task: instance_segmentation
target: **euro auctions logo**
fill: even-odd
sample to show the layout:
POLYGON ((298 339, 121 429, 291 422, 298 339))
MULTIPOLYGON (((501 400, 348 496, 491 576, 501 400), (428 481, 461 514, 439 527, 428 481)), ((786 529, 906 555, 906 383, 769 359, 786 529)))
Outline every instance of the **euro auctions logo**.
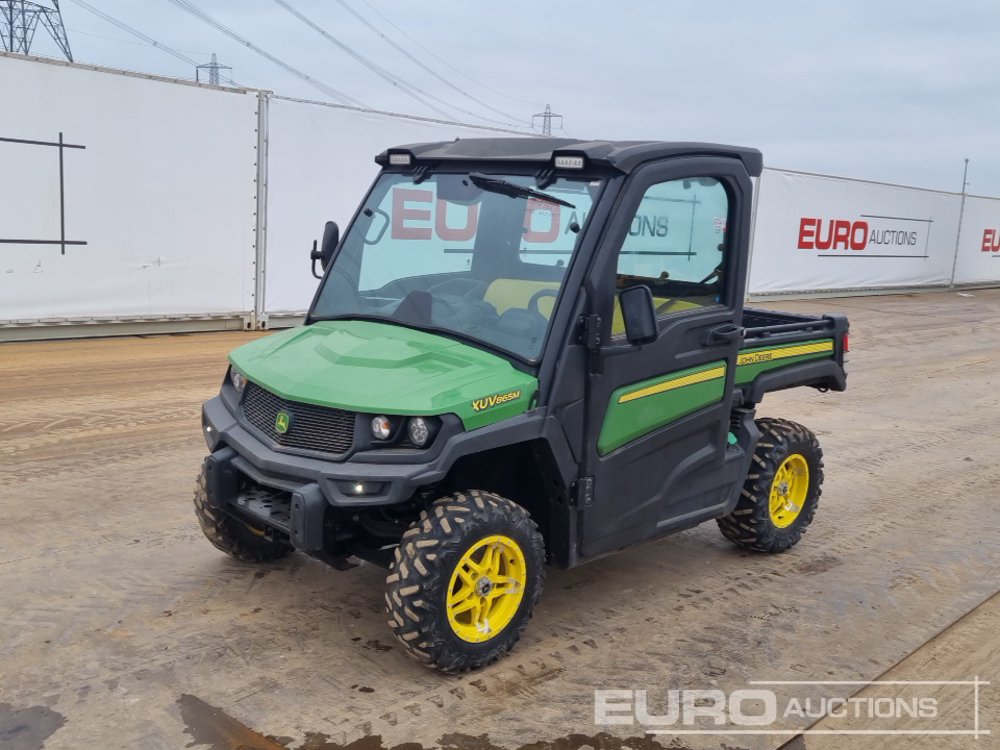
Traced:
POLYGON ((987 252, 1000 253, 1000 229, 996 228, 985 228, 983 234, 983 239, 981 248, 982 252, 987 252))
POLYGON ((860 252, 866 251, 875 257, 912 257, 926 247, 932 220, 889 216, 863 215, 855 219, 848 219, 813 217, 801 217, 799 225, 797 248, 801 250, 827 251, 832 255, 841 254, 837 251, 860 252))
POLYGON ((976 677, 970 680, 889 680, 885 681, 839 680, 808 681, 790 680, 751 680, 748 687, 725 691, 718 689, 594 689, 594 723, 599 726, 634 726, 651 735, 855 735, 966 736, 976 739, 991 732, 980 722, 981 689, 991 683, 976 677))
POLYGON ((798 249, 809 250, 825 250, 848 249, 858 251, 864 250, 868 243, 869 224, 865 221, 835 220, 807 217, 803 217, 800 221, 798 241, 798 249))

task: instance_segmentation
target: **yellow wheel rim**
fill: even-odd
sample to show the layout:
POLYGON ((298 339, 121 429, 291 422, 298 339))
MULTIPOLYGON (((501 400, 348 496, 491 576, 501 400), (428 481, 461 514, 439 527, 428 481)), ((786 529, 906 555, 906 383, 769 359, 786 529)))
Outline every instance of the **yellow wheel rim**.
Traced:
POLYGON ((456 566, 449 583, 446 605, 449 623, 456 635, 464 641, 475 643, 484 642, 498 635, 514 618, 522 601, 527 577, 527 566, 523 552, 515 541, 504 535, 492 535, 477 542, 465 552, 456 566))
POLYGON ((796 453, 789 456, 781 463, 776 473, 771 487, 769 503, 770 517, 773 524, 778 528, 787 528, 799 517, 808 494, 810 480, 808 463, 803 455, 796 453))

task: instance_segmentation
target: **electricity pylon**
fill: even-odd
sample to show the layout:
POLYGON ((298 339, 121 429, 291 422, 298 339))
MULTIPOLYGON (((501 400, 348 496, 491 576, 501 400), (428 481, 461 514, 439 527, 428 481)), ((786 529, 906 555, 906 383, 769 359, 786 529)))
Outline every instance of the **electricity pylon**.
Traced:
POLYGON ((26 0, 0 0, 0 34, 4 51, 30 55, 33 41, 39 23, 45 28, 56 43, 67 60, 72 62, 73 58, 65 28, 63 23, 58 0, 52 0, 52 7, 26 0))

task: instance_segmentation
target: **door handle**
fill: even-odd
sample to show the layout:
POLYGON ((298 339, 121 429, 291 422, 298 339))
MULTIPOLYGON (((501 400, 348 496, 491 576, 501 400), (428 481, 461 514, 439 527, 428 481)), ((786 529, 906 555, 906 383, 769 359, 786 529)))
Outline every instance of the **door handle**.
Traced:
POLYGON ((703 341, 704 345, 730 344, 742 340, 745 335, 745 328, 736 324, 725 324, 712 329, 707 332, 703 341))

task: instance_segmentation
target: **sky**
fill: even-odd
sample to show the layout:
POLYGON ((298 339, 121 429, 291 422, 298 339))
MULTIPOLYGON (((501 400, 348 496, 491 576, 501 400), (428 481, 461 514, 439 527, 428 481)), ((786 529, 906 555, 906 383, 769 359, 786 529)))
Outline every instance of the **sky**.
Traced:
MULTIPOLYGON (((465 122, 504 121, 525 129, 547 103, 564 118, 554 134, 600 139, 697 140, 760 147, 767 166, 861 178, 959 192, 965 158, 969 159, 968 191, 1000 197, 1000 1, 986 0, 821 3, 784 0, 768 2, 644 0, 550 2, 445 0, 418 3, 401 0, 282 0, 339 41, 436 100, 418 96, 465 122), (404 47, 409 57, 390 45, 383 36, 404 47), (364 26, 352 10, 377 28, 364 26)), ((335 90, 374 108, 437 117, 441 114, 374 73, 272 0, 189 0, 266 51, 335 90)), ((86 0, 90 4, 183 54, 206 62, 214 51, 240 84, 328 102, 326 95, 166 0, 86 0)), ((194 77, 191 66, 109 24, 72 0, 62 0, 63 15, 76 61, 186 78, 194 77)), ((56 56, 56 47, 40 30, 32 52, 56 56)))

